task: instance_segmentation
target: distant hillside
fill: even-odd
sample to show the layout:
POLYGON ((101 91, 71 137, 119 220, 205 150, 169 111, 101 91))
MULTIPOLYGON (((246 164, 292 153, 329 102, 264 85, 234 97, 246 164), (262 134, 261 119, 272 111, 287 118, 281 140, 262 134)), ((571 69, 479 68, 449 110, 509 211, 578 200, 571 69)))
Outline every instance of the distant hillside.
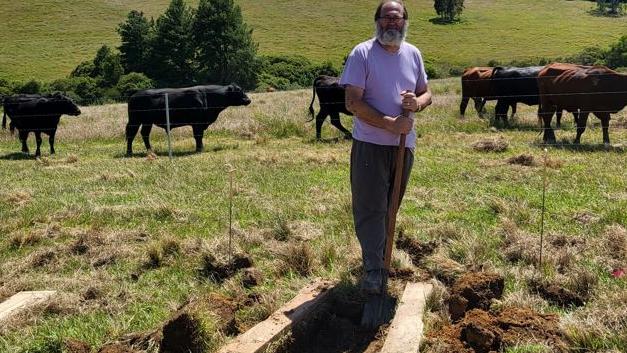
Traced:
MULTIPOLYGON (((432 0, 408 0, 411 24, 409 40, 421 49, 425 57, 440 66, 454 66, 484 63, 491 59, 507 61, 517 58, 562 56, 575 53, 587 46, 606 46, 627 32, 627 18, 602 18, 587 13, 595 4, 587 1, 548 0, 467 0, 461 22, 453 25, 437 25, 429 20, 436 18, 432 0)), ((151 16, 158 16, 168 4, 169 0, 143 0, 128 2, 117 0, 43 0, 18 2, 0 0, 0 78, 48 80, 65 76, 81 61, 92 58, 97 48, 103 44, 118 45, 117 25, 131 9, 141 10, 151 16)), ((262 54, 302 54, 316 61, 330 60, 339 65, 343 57, 353 45, 372 34, 372 13, 376 0, 351 0, 339 1, 317 0, 236 0, 242 7, 246 21, 252 26, 262 54)))

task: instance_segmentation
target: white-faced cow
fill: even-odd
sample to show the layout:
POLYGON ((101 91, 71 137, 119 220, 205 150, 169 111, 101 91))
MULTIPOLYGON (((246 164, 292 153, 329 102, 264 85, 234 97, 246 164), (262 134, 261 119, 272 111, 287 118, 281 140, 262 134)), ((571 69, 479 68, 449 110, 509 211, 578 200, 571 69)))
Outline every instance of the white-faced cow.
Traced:
POLYGON ((555 135, 550 125, 553 114, 559 109, 564 109, 576 115, 577 133, 574 143, 580 143, 580 138, 585 130, 588 114, 592 113, 601 120, 604 144, 609 144, 609 127, 610 115, 622 110, 627 104, 627 75, 618 73, 604 66, 584 66, 571 64, 555 63, 546 66, 539 74, 538 82, 540 97, 540 107, 538 115, 543 122, 545 128, 543 137, 544 143, 555 143, 555 135))
POLYGON ((320 110, 316 117, 316 139, 321 140, 321 131, 323 123, 327 116, 330 116, 331 124, 341 131, 344 135, 346 139, 352 139, 352 134, 342 126, 339 115, 341 113, 352 116, 352 113, 347 110, 345 106, 345 88, 339 84, 339 78, 331 76, 321 75, 316 78, 313 83, 313 95, 309 110, 312 121, 314 117, 314 110, 313 105, 317 93, 320 106, 320 110))
POLYGON ((55 154, 54 144, 57 127, 62 115, 66 115, 77 116, 81 114, 79 107, 69 98, 59 93, 55 93, 50 95, 19 95, 4 97, 4 105, 3 128, 6 128, 6 117, 10 118, 10 129, 12 133, 16 128, 22 145, 22 152, 28 153, 27 138, 30 132, 35 133, 36 143, 36 151, 35 156, 41 156, 40 147, 42 142, 41 133, 49 134, 50 153, 55 154))
POLYGON ((198 86, 183 88, 170 88, 145 90, 136 92, 129 98, 128 107, 129 120, 126 127, 127 155, 132 155, 132 143, 139 129, 147 151, 151 150, 149 137, 153 124, 164 129, 167 127, 166 118, 165 96, 167 92, 170 114, 170 129, 174 128, 191 125, 196 144, 196 152, 203 151, 203 144, 202 139, 205 131, 209 125, 215 122, 220 112, 230 106, 241 106, 250 104, 251 100, 238 85, 232 84, 227 86, 212 85, 198 86))

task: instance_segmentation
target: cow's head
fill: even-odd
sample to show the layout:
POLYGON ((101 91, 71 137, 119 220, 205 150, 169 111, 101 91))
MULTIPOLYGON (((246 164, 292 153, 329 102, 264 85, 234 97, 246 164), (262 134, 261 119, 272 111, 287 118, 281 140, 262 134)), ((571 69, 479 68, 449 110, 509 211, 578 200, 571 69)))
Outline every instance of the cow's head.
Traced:
POLYGON ((239 86, 234 83, 228 85, 226 89, 227 98, 230 105, 235 106, 249 105, 251 102, 251 100, 244 92, 239 86))
POLYGON ((60 93, 57 92, 50 96, 54 101, 54 105, 56 109, 60 113, 73 116, 77 116, 81 114, 79 107, 68 97, 60 93))

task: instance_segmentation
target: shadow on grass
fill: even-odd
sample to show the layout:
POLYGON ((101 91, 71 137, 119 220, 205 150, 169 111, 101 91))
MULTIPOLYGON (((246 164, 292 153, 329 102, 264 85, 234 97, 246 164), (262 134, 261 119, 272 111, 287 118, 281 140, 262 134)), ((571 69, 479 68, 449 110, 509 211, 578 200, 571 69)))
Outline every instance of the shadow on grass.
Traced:
POLYGON ((464 22, 460 19, 459 18, 451 20, 440 18, 442 17, 435 17, 428 20, 431 23, 437 25, 452 25, 462 23, 464 22))
MULTIPOLYGON (((199 152, 192 150, 175 150, 171 153, 173 157, 182 157, 194 155, 208 152, 210 153, 223 151, 228 150, 234 150, 239 149, 239 144, 215 144, 217 145, 206 146, 203 152, 199 152)), ((128 156, 124 153, 119 153, 112 156, 115 158, 146 158, 149 154, 145 152, 134 153, 130 156, 128 156)), ((160 151, 152 152, 158 157, 168 157, 169 155, 168 150, 160 151)))
POLYGON ((335 144, 344 142, 348 142, 352 141, 352 139, 343 137, 335 137, 333 138, 327 138, 317 139, 313 138, 306 141, 307 144, 315 144, 319 143, 324 144, 335 144))
POLYGON ((0 156, 0 160, 12 160, 16 161, 25 160, 36 160, 35 156, 27 153, 19 152, 15 152, 0 156))
POLYGON ((619 18, 627 15, 627 8, 624 9, 626 10, 619 10, 618 12, 614 13, 607 11, 602 11, 597 8, 587 11, 588 14, 596 17, 615 18, 619 18))
POLYGON ((571 141, 563 140, 552 144, 548 144, 541 142, 536 142, 531 145, 541 148, 550 148, 559 149, 577 152, 604 152, 623 153, 627 152, 627 148, 625 146, 619 145, 618 146, 601 144, 575 144, 571 141))

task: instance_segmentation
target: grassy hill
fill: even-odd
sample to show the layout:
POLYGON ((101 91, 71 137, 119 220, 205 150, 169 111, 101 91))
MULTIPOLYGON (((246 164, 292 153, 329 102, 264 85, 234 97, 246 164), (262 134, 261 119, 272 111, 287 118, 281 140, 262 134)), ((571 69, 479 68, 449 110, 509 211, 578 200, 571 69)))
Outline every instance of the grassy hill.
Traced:
MULTIPOLYGON (((421 48, 426 58, 443 67, 484 64, 492 58, 507 61, 518 58, 562 56, 575 53, 588 46, 606 46, 627 32, 627 22, 624 18, 604 18, 587 13, 595 4, 587 1, 548 0, 466 0, 462 22, 451 25, 438 25, 431 20, 436 17, 431 0, 414 0, 408 2, 411 19, 409 40, 421 48)), ((118 45, 119 39, 114 29, 131 9, 141 10, 150 16, 159 16, 168 4, 167 0, 114 1, 58 0, 44 0, 23 2, 2 1, 0 18, 0 77, 24 80, 32 78, 47 80, 66 76, 80 61, 91 59, 101 44, 118 45)), ((372 32, 372 14, 374 1, 358 0, 341 1, 309 0, 278 1, 274 0, 235 0, 242 7, 246 21, 252 26, 262 54, 301 54, 315 61, 331 60, 339 66, 344 55, 358 42, 370 36, 372 32)))
MULTIPOLYGON (((80 118, 63 117, 56 142, 57 155, 50 157, 45 139, 41 160, 20 154, 17 138, 0 130, 0 177, 4 186, 0 192, 0 301, 20 290, 57 289, 62 294, 49 305, 41 307, 0 327, 0 352, 60 352, 63 340, 77 339, 95 348, 134 332, 159 329, 185 302, 191 301, 204 320, 203 333, 212 350, 230 338, 220 317, 234 320, 236 329, 246 330, 284 303, 305 283, 316 276, 356 283, 359 251, 352 224, 348 164, 351 143, 337 139, 339 133, 325 124, 324 142, 314 142, 314 123, 305 123, 310 90, 254 94, 251 106, 226 109, 205 136, 206 153, 192 153, 194 144, 190 128, 175 130, 173 141, 175 159, 168 161, 163 130, 154 127, 151 139, 158 155, 147 156, 138 136, 135 141, 136 157, 123 159, 126 104, 85 107, 80 118), (198 274, 210 257, 226 258, 228 237, 228 169, 234 168, 234 244, 237 251, 249 256, 263 277, 258 286, 244 287, 241 272, 219 285, 198 274)), ((533 107, 521 107, 511 129, 497 130, 471 112, 464 121, 457 118, 460 88, 457 79, 433 80, 434 104, 416 119, 420 133, 414 167, 397 224, 411 240, 435 242, 437 251, 417 265, 404 250, 394 251, 394 267, 429 277, 455 268, 493 270, 505 276, 505 295, 494 306, 529 306, 543 313, 556 313, 574 351, 626 351, 627 278, 613 279, 608 270, 624 265, 627 252, 627 181, 624 170, 627 160, 627 112, 615 114, 609 130, 614 147, 603 148, 598 119, 591 117, 580 147, 570 145, 575 133, 570 115, 564 119, 564 129, 556 131, 560 144, 549 148, 545 163, 533 107), (561 308, 550 303, 529 287, 538 274, 534 269, 538 249, 544 164, 548 181, 543 278, 587 297, 586 306, 561 308), (473 150, 475 141, 496 139, 509 145, 503 153, 473 150)), ((518 348, 512 346, 505 352, 548 352, 548 348, 526 336, 518 348)), ((432 331, 449 322, 443 306, 428 315, 427 327, 432 331)), ((343 117, 344 124, 350 126, 350 118, 343 117)))

